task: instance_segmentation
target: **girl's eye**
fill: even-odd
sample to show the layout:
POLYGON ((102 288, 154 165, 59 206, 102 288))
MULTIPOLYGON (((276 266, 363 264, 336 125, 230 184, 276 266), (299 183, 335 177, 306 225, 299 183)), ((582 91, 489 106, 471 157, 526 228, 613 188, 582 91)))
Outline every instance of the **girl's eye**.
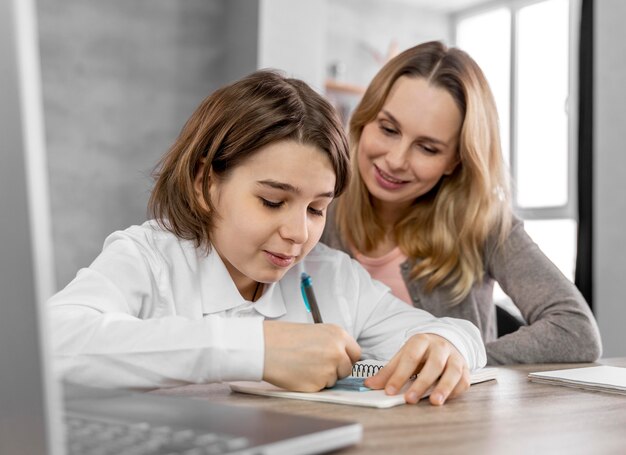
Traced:
POLYGON ((319 210, 312 207, 309 207, 309 211, 312 215, 317 216, 322 216, 324 215, 324 211, 323 210, 319 210))
POLYGON ((274 209, 280 208, 284 203, 283 201, 279 201, 277 202, 268 200, 264 198, 260 197, 259 199, 260 199, 264 206, 274 209))

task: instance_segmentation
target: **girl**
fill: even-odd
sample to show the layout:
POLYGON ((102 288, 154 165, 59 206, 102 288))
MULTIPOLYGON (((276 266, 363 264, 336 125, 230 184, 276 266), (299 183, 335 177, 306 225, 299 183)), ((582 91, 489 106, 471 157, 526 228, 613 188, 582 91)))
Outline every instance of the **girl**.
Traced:
POLYGON ((407 50, 388 62, 373 79, 351 118, 350 130, 353 176, 346 193, 333 207, 322 241, 350 253, 376 278, 387 284, 400 299, 437 316, 452 316, 469 320, 478 326, 486 344, 490 364, 595 361, 601 354, 601 345, 597 325, 581 294, 544 255, 525 232, 521 221, 512 214, 500 145, 496 107, 486 80, 479 67, 465 52, 432 41, 407 50), (510 334, 496 339, 496 314, 492 295, 495 280, 511 298, 529 324, 510 334))
POLYGON ((317 244, 324 227, 327 206, 343 191, 349 176, 347 143, 337 116, 328 103, 302 82, 262 70, 219 90, 201 103, 161 162, 149 206, 154 219, 108 236, 101 254, 50 302, 56 335, 55 349, 61 370, 67 379, 98 386, 144 388, 235 380, 264 380, 291 390, 316 391, 349 374, 353 363, 360 358, 392 359, 370 385, 396 394, 414 372, 420 371, 420 377, 405 392, 406 401, 414 404, 429 386, 436 385, 429 401, 436 405, 468 388, 468 370, 485 365, 485 352, 477 329, 467 321, 435 318, 396 299, 345 254, 317 244), (324 323, 313 324, 302 299, 299 277, 304 271, 312 277, 324 323))

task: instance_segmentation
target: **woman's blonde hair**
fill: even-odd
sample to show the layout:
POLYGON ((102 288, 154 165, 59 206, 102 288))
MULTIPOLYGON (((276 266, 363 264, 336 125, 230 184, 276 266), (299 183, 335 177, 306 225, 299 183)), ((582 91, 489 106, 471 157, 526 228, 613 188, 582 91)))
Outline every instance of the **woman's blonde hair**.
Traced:
POLYGON ((263 70, 254 73, 216 91, 203 100, 188 120, 174 143, 155 168, 154 175, 156 181, 148 205, 149 214, 164 228, 181 238, 194 241, 197 246, 210 250, 215 211, 209 195, 209 177, 222 179, 227 178, 231 171, 263 147, 279 141, 291 140, 318 148, 329 157, 336 177, 334 196, 340 195, 347 185, 350 174, 348 143, 340 119, 332 106, 305 83, 297 79, 287 78, 274 71, 263 70), (195 191, 194 181, 199 172, 202 176, 202 202, 195 191))
POLYGON ((367 252, 374 248, 385 236, 384 228, 374 212, 368 191, 359 173, 357 162, 358 145, 364 126, 375 120, 395 82, 401 77, 424 78, 433 86, 444 89, 452 96, 462 115, 462 123, 458 147, 459 164, 451 175, 442 177, 441 181, 428 193, 418 198, 407 213, 394 227, 395 240, 402 251, 415 262, 411 270, 411 278, 424 280, 425 289, 429 292, 440 286, 447 286, 451 303, 458 303, 469 293, 474 283, 482 280, 484 272, 484 248, 488 237, 493 236, 496 243, 501 243, 510 229, 511 219, 508 179, 501 152, 497 112, 492 93, 480 68, 468 54, 457 48, 449 48, 440 42, 428 42, 406 50, 388 62, 373 79, 350 119, 350 140, 353 177, 345 194, 339 199, 337 209, 337 223, 341 236, 360 251, 367 252))

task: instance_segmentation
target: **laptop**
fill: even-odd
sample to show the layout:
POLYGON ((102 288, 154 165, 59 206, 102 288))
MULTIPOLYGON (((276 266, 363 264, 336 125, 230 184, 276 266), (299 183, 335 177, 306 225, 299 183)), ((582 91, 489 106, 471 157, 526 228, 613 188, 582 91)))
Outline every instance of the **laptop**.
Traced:
POLYGON ((357 423, 293 415, 247 406, 118 390, 106 390, 61 383, 54 378, 43 302, 51 287, 50 254, 46 255, 50 242, 49 222, 46 217, 45 158, 41 127, 37 132, 37 113, 29 110, 42 102, 32 98, 40 93, 38 85, 24 86, 39 79, 25 77, 23 61, 37 62, 34 0, 10 0, 0 3, 0 185, 0 454, 113 454, 183 453, 190 455, 217 453, 260 454, 304 454, 325 452, 356 444, 362 439, 362 426, 357 423))

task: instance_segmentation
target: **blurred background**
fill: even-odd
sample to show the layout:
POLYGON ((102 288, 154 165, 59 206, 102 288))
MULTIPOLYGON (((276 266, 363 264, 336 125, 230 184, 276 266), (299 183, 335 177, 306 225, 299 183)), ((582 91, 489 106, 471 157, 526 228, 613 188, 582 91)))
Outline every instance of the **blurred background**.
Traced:
POLYGON ((39 108, 41 141, 40 168, 41 226, 50 226, 48 256, 38 261, 46 277, 39 294, 44 297, 63 287, 99 254, 104 238, 113 231, 144 222, 151 183, 151 171, 200 101, 216 88, 260 68, 276 68, 306 81, 335 104, 345 122, 374 74, 391 56, 420 42, 437 39, 467 50, 484 69, 496 97, 501 122, 503 150, 511 171, 516 212, 526 220, 527 230, 569 279, 577 281, 599 320, 605 344, 605 355, 626 355, 626 344, 621 328, 626 318, 621 282, 626 278, 626 251, 621 234, 626 212, 624 173, 626 164, 620 132, 626 119, 626 91, 622 83, 626 74, 625 34, 626 2, 612 0, 318 0, 33 0, 33 34, 37 49, 29 82, 40 90, 39 108))

